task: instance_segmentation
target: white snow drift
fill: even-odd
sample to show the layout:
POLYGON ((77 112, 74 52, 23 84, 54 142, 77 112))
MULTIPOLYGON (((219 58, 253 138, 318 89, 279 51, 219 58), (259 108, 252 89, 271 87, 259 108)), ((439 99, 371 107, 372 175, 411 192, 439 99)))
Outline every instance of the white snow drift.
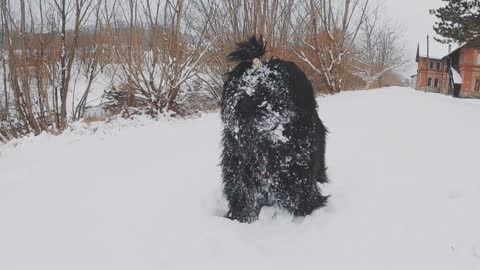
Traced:
POLYGON ((347 92, 334 96, 319 98, 319 114, 329 130, 327 158, 331 183, 323 187, 325 192, 332 195, 329 206, 305 218, 295 218, 271 208, 263 209, 260 220, 252 224, 242 224, 220 217, 226 212, 226 204, 221 195, 219 159, 221 125, 218 114, 210 114, 195 120, 155 121, 146 119, 116 120, 106 124, 78 125, 61 136, 44 135, 24 139, 0 146, 0 270, 45 270, 200 269, 436 269, 480 269, 480 101, 455 99, 440 95, 423 93, 404 88, 392 88, 373 91, 347 92))

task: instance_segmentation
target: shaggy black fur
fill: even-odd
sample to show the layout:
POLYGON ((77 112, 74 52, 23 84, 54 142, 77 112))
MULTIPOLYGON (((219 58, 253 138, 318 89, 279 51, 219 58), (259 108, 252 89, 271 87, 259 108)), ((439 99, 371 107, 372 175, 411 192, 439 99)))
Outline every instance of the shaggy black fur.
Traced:
POLYGON ((222 172, 224 192, 229 204, 228 218, 244 222, 251 222, 256 220, 260 211, 263 206, 276 204, 296 216, 307 216, 314 210, 325 205, 328 197, 322 195, 317 183, 327 183, 327 179, 324 155, 326 130, 317 113, 312 85, 305 75, 294 63, 276 59, 264 62, 259 66, 253 65, 253 59, 262 57, 265 52, 265 47, 261 38, 253 37, 247 41, 238 44, 238 48, 228 56, 238 64, 229 74, 224 84, 221 105, 221 114, 224 125, 223 135, 222 172))

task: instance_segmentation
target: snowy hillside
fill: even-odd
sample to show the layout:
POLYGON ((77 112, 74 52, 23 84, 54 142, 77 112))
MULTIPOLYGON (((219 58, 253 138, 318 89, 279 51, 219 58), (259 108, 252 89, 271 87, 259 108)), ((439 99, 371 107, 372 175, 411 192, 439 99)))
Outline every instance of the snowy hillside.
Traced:
POLYGON ((0 146, 0 269, 33 270, 214 269, 423 269, 480 269, 480 101, 455 99, 437 94, 426 94, 405 88, 391 88, 374 91, 345 92, 338 95, 318 98, 320 116, 330 131, 327 144, 327 161, 331 183, 324 187, 325 193, 332 195, 329 206, 305 218, 293 218, 274 209, 263 209, 260 220, 250 225, 237 223, 221 217, 227 210, 220 192, 219 144, 221 125, 218 114, 210 114, 198 119, 182 121, 119 120, 106 124, 94 124, 88 127, 77 126, 61 136, 42 135, 0 146))

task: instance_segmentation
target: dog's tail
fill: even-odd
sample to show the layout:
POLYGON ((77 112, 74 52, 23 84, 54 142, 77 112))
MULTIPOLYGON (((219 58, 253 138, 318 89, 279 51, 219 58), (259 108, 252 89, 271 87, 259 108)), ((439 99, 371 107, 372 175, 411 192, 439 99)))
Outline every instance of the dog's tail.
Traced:
POLYGON ((239 63, 252 61, 256 58, 261 58, 265 54, 266 50, 266 44, 264 44, 262 36, 261 35, 258 39, 254 34, 251 38, 243 42, 237 43, 237 48, 232 52, 228 55, 228 59, 233 62, 239 63))

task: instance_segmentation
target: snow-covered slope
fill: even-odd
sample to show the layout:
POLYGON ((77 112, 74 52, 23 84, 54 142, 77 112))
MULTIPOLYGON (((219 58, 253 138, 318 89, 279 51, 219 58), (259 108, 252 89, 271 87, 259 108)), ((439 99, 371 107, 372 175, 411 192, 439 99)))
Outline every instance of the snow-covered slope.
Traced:
POLYGON ((263 209, 260 220, 253 224, 241 224, 221 217, 227 209, 221 194, 219 159, 221 125, 218 114, 210 114, 198 119, 181 121, 121 120, 84 127, 78 126, 58 137, 47 135, 24 139, 0 147, 0 269, 47 270, 198 269, 436 269, 480 269, 480 101, 455 99, 441 95, 420 93, 404 87, 371 91, 347 92, 334 96, 318 98, 320 116, 330 130, 327 151, 327 161, 331 183, 324 187, 325 192, 332 195, 329 206, 305 218, 294 218, 275 209, 263 209))

